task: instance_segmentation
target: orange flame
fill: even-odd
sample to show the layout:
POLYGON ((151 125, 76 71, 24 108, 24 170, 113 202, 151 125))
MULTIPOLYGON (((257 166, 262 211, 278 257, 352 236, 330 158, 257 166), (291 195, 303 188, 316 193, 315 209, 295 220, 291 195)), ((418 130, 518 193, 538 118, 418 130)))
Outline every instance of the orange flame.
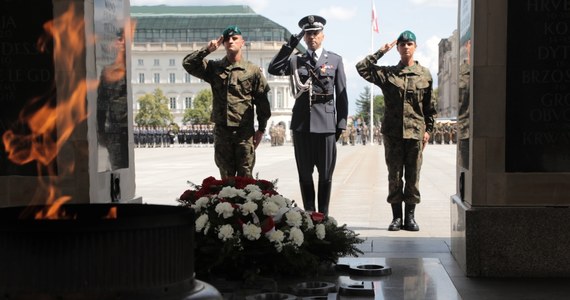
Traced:
MULTIPOLYGON (((74 216, 66 216, 64 211, 60 209, 62 205, 71 200, 71 196, 61 196, 55 184, 57 177, 54 160, 62 147, 68 140, 74 131, 75 127, 87 118, 86 95, 88 91, 96 88, 97 80, 86 82, 83 74, 79 74, 75 67, 85 56, 84 50, 87 46, 85 36, 85 25, 83 17, 75 15, 75 7, 72 2, 67 11, 60 16, 44 24, 45 35, 38 40, 37 46, 40 51, 44 52, 49 48, 48 43, 53 40, 53 58, 56 69, 54 83, 57 83, 57 101, 50 101, 35 111, 33 111, 41 97, 32 100, 30 105, 23 109, 18 120, 29 129, 30 133, 26 134, 19 133, 9 130, 5 132, 2 138, 9 159, 16 164, 23 165, 37 160, 38 172, 44 165, 52 182, 47 184, 40 181, 47 195, 38 195, 46 204, 45 209, 34 214, 36 219, 74 218, 74 216)), ((66 172, 72 172, 74 165, 65 166, 67 170, 60 170, 60 176, 66 172)), ((90 45, 94 44, 94 39, 89 41, 90 45)))
MULTIPOLYGON (((68 140, 76 125, 86 119, 87 115, 85 104, 85 98, 87 90, 87 83, 81 76, 76 74, 74 66, 78 59, 82 56, 85 45, 83 19, 74 16, 74 6, 72 2, 68 11, 58 18, 44 24, 45 35, 38 42, 38 48, 44 52, 50 39, 54 40, 54 61, 57 66, 63 66, 61 71, 56 72, 55 81, 59 83, 58 92, 60 99, 54 107, 48 103, 32 114, 25 109, 20 114, 20 122, 26 124, 31 132, 29 135, 17 134, 9 130, 5 132, 3 139, 9 159, 16 164, 25 164, 35 160, 43 166, 48 166, 54 159, 64 143, 68 140)), ((36 102, 39 98, 31 102, 36 102)))
POLYGON ((113 207, 111 208, 110 208, 108 213, 104 219, 116 219, 117 217, 117 207, 113 207))

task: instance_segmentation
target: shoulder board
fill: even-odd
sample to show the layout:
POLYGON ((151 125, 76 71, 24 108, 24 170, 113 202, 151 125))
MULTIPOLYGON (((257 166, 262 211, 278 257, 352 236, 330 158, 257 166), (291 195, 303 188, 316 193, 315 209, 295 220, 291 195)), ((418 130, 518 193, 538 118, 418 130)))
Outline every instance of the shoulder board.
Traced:
POLYGON ((325 51, 330 55, 334 55, 340 57, 342 57, 340 55, 332 51, 326 50, 325 51))

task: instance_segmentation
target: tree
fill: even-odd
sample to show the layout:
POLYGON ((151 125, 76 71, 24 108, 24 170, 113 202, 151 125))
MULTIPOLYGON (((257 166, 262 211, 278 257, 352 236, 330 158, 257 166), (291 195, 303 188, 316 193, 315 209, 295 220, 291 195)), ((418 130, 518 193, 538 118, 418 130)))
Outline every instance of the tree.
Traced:
MULTIPOLYGON (((370 87, 365 85, 364 90, 356 101, 357 111, 355 119, 361 118, 366 124, 371 124, 369 123, 370 109, 370 87)), ((384 99, 384 95, 375 95, 374 98, 373 115, 374 125, 379 125, 384 115, 385 106, 384 99)))
POLYGON ((194 124, 201 124, 210 122, 210 117, 212 110, 212 104, 213 98, 212 93, 210 89, 204 89, 199 92, 196 96, 193 102, 193 107, 185 110, 182 122, 185 124, 189 123, 194 124))
POLYGON ((139 111, 135 117, 135 123, 139 126, 162 127, 166 126, 169 124, 173 123, 173 116, 169 108, 169 101, 160 88, 156 88, 152 94, 146 94, 138 99, 140 108, 139 111))

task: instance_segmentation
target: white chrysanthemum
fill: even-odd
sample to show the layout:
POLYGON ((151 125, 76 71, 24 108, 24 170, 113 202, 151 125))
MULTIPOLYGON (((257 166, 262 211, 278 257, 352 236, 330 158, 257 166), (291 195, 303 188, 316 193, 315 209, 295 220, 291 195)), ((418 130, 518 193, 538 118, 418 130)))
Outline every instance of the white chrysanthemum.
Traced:
POLYGON ((280 195, 274 195, 269 198, 268 199, 268 200, 273 202, 277 204, 279 208, 287 207, 288 206, 287 199, 283 197, 280 195))
POLYGON ((241 207, 242 214, 245 216, 253 213, 257 210, 258 206, 255 202, 251 201, 246 201, 241 207))
POLYGON ((283 231, 279 230, 274 230, 268 237, 269 241, 273 242, 277 242, 280 243, 284 241, 285 235, 283 231))
POLYGON ((286 223, 290 226, 299 227, 302 225, 302 215, 297 211, 291 210, 285 214, 286 219, 286 223))
POLYGON ((273 202, 269 201, 265 201, 263 204, 263 213, 268 216, 272 216, 276 214, 279 209, 279 207, 273 202))
POLYGON ((224 218, 230 218, 233 214, 234 209, 232 205, 228 202, 222 202, 218 204, 217 204, 215 208, 215 210, 218 214, 219 215, 223 215, 224 218))
POLYGON ((247 200, 261 200, 263 198, 263 194, 259 191, 251 191, 246 197, 247 200))
POLYGON ((257 226, 254 224, 249 223, 243 225, 243 233, 245 237, 249 240, 254 241, 259 239, 261 235, 261 228, 257 226))
POLYGON ((284 197, 282 198, 285 200, 286 204, 287 207, 291 207, 293 203, 293 201, 288 198, 284 197))
POLYGON ((290 229, 290 234, 289 238, 293 243, 294 244, 299 247, 303 244, 304 239, 304 235, 302 231, 298 228, 294 227, 290 229))
POLYGON ((222 188, 222 190, 218 193, 218 197, 221 198, 232 198, 237 196, 240 195, 239 190, 229 186, 226 186, 222 188))
POLYGON ((305 220, 307 224, 307 228, 309 229, 313 229, 314 227, 314 223, 312 219, 310 214, 306 212, 304 213, 303 214, 304 220, 305 220))
POLYGON ((202 214, 196 219, 195 224, 195 228, 196 232, 200 232, 203 228, 204 229, 207 224, 208 224, 209 218, 207 214, 202 214))
POLYGON ((224 241, 228 241, 227 240, 232 238, 234 233, 234 230, 232 226, 228 224, 224 225, 222 225, 219 229, 218 234, 218 238, 224 241))
POLYGON ((334 217, 328 216, 328 218, 327 223, 332 225, 337 226, 338 224, 336 220, 337 219, 332 218, 334 217))
POLYGON ((244 189, 246 191, 250 192, 250 193, 255 191, 256 192, 261 192, 261 190, 259 186, 252 184, 247 185, 244 189))
POLYGON ((326 233, 325 229, 325 225, 323 224, 317 224, 315 229, 317 238, 321 240, 323 240, 325 237, 326 233))
POLYGON ((195 205, 201 208, 206 208, 208 203, 210 202, 210 199, 207 197, 200 197, 195 203, 195 205))

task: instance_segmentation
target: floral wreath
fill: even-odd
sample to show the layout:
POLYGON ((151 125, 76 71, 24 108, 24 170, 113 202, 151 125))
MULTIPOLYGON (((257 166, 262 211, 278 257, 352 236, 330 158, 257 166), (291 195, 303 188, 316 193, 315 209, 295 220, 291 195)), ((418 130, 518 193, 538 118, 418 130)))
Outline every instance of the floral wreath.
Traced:
POLYGON ((195 212, 195 268, 198 276, 207 276, 221 274, 239 277, 255 274, 308 275, 316 272, 323 263, 337 263, 339 258, 345 256, 357 256, 364 253, 355 246, 364 241, 344 225, 339 226, 334 218, 318 212, 309 212, 297 207, 296 203, 280 195, 276 190, 276 182, 244 177, 231 177, 219 180, 209 176, 199 185, 188 182, 193 188, 185 191, 177 200, 180 204, 193 208, 195 212))

